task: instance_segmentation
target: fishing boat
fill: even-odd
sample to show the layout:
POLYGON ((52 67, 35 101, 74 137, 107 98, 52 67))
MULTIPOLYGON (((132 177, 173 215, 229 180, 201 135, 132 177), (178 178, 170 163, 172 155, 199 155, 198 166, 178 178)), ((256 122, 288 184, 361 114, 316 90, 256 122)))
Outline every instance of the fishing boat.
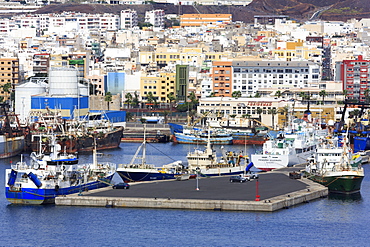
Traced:
POLYGON ((142 144, 138 148, 135 154, 132 158, 130 164, 119 164, 117 170, 117 174, 121 177, 123 181, 137 182, 142 181, 164 180, 171 179, 176 179, 184 174, 184 166, 182 165, 182 161, 175 161, 169 164, 164 165, 160 167, 154 166, 156 165, 146 163, 146 137, 145 124, 144 126, 144 138, 142 144))
POLYGON ((327 138, 322 140, 314 156, 313 156, 308 159, 308 163, 306 167, 307 177, 313 181, 317 182, 327 187, 330 192, 349 194, 359 192, 361 188, 361 184, 364 177, 364 171, 361 165, 362 161, 361 160, 362 158, 360 154, 354 154, 348 145, 348 138, 344 137, 342 145, 337 138, 327 138))
POLYGON ((107 118, 95 120, 90 120, 86 119, 82 120, 75 120, 73 119, 69 120, 63 119, 60 113, 47 109, 47 112, 35 112, 32 120, 36 120, 29 124, 29 133, 26 137, 26 147, 32 151, 36 151, 39 147, 39 142, 42 141, 46 150, 48 150, 47 136, 51 133, 56 136, 58 141, 62 147, 66 147, 66 152, 73 153, 92 152, 95 147, 98 150, 103 150, 107 149, 118 148, 121 142, 121 138, 123 133, 123 126, 114 126, 107 118))
POLYGON ((116 165, 108 162, 100 163, 97 162, 97 153, 95 148, 93 152, 93 163, 85 164, 78 164, 78 160, 76 156, 71 154, 60 153, 60 145, 52 142, 50 154, 31 153, 29 165, 23 161, 23 155, 20 162, 11 165, 11 169, 6 169, 5 180, 5 192, 7 200, 14 204, 46 204, 55 203, 55 197, 86 191, 109 186, 116 170, 116 165))
POLYGON ((9 114, 7 109, 5 108, 6 106, 2 103, 2 114, 4 114, 0 121, 0 158, 7 158, 15 156, 21 153, 24 149, 25 143, 25 139, 24 132, 21 128, 18 120, 17 115, 9 114))
POLYGON ((269 139, 263 144, 262 151, 251 155, 251 159, 255 167, 261 170, 268 171, 293 165, 306 162, 307 158, 311 156, 315 152, 317 143, 317 133, 315 129, 304 124, 300 119, 296 119, 295 123, 299 123, 299 126, 291 129, 285 132, 278 132, 275 136, 271 131, 269 135, 269 139))
POLYGON ((201 130, 193 129, 183 129, 183 133, 175 133, 174 138, 174 142, 176 142, 182 144, 206 144, 209 140, 212 144, 216 144, 227 145, 232 144, 233 138, 231 132, 228 131, 224 129, 212 129, 210 138, 208 136, 208 131, 207 131, 200 129, 201 130))
POLYGON ((187 154, 188 167, 189 171, 194 172, 203 176, 212 176, 233 175, 244 174, 248 158, 242 151, 237 153, 230 151, 226 152, 222 146, 222 157, 218 158, 215 150, 212 149, 211 144, 210 132, 209 130, 207 144, 205 150, 201 150, 197 148, 194 151, 187 154), (241 161, 244 160, 244 162, 241 161))

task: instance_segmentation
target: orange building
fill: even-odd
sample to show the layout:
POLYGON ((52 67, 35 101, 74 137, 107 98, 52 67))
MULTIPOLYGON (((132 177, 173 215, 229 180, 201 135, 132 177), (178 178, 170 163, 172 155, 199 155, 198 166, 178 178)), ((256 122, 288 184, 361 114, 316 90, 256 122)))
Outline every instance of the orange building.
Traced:
POLYGON ((18 58, 0 58, 0 86, 2 90, 0 92, 0 96, 4 97, 4 100, 8 100, 12 91, 16 85, 18 85, 20 79, 19 70, 19 62, 18 58), (3 86, 7 84, 9 87, 8 91, 4 91, 4 87, 3 86))
POLYGON ((212 63, 213 67, 212 75, 213 83, 213 90, 215 94, 215 96, 218 96, 231 97, 232 93, 232 62, 230 61, 215 61, 212 63))
POLYGON ((183 27, 191 27, 210 26, 218 26, 224 24, 231 23, 232 21, 232 15, 230 14, 184 14, 180 16, 180 26, 183 27))

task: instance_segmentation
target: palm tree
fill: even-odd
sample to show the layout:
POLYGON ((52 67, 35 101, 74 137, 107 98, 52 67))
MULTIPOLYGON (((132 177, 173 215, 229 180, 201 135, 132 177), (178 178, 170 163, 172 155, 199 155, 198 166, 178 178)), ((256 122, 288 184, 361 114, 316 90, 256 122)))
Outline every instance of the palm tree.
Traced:
POLYGON ((343 90, 344 100, 345 101, 346 101, 348 93, 348 90, 343 90))
POLYGON ((284 125, 284 127, 288 125, 287 124, 289 120, 289 106, 287 105, 283 107, 278 110, 278 114, 279 112, 280 114, 285 116, 284 125))
POLYGON ((147 101, 150 105, 154 104, 152 103, 155 102, 154 96, 153 96, 152 92, 148 92, 147 97, 147 101))
POLYGON ((170 108, 172 109, 172 102, 176 101, 176 98, 173 92, 169 92, 171 93, 167 94, 167 97, 170 104, 170 108))
POLYGON ((281 91, 279 89, 277 92, 276 90, 275 96, 278 98, 280 98, 282 95, 281 91))
POLYGON ((190 109, 196 109, 198 102, 198 100, 194 92, 191 92, 188 97, 190 99, 190 103, 191 105, 190 109))
POLYGON ((132 99, 132 104, 137 107, 140 103, 139 96, 137 92, 135 90, 133 100, 132 99))
POLYGON ((126 119, 128 123, 130 121, 133 120, 133 113, 129 112, 126 112, 126 119))
POLYGON ((240 98, 242 95, 243 94, 239 91, 235 91, 232 93, 232 97, 235 98, 240 98))
POLYGON ((272 108, 268 110, 268 114, 271 114, 272 118, 272 128, 275 129, 275 115, 278 113, 275 107, 272 108))
POLYGON ((300 98, 301 96, 301 101, 304 101, 306 98, 306 93, 304 92, 300 92, 299 95, 300 98))
POLYGON ((256 111, 259 116, 259 122, 261 122, 261 115, 263 111, 263 109, 259 107, 256 109, 256 111))
POLYGON ((206 97, 215 97, 216 95, 216 93, 215 92, 211 92, 209 96, 206 97))
POLYGON ((357 123, 357 119, 360 115, 361 111, 358 109, 354 109, 353 111, 349 112, 350 116, 353 116, 354 118, 354 122, 357 123))
POLYGON ((3 91, 7 93, 8 95, 10 92, 10 90, 12 86, 11 87, 11 83, 7 83, 2 86, 3 87, 3 91))
POLYGON ((254 98, 260 98, 261 96, 262 95, 258 92, 256 92, 254 96, 254 98))
POLYGON ((112 100, 112 94, 110 92, 106 92, 104 100, 107 102, 107 108, 109 112, 110 101, 111 103, 112 100))
POLYGON ((364 92, 365 99, 365 103, 369 103, 370 101, 370 89, 368 88, 366 88, 364 92))
POLYGON ((249 114, 244 114, 243 113, 242 118, 247 119, 248 119, 248 128, 250 125, 250 121, 251 115, 249 114))
POLYGON ((130 108, 130 104, 131 105, 133 101, 133 97, 131 93, 126 93, 125 97, 126 99, 125 103, 129 106, 127 107, 130 108))
POLYGON ((323 97, 322 98, 322 105, 324 105, 324 99, 327 95, 326 91, 324 90, 322 90, 319 92, 319 96, 323 97))

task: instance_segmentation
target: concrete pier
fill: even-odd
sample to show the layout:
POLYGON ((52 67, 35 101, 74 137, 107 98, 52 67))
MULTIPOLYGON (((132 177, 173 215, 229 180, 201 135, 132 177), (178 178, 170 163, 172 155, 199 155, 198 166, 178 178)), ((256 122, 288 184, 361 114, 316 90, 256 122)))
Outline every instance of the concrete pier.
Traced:
POLYGON ((301 167, 289 168, 260 174, 259 179, 255 179, 249 182, 241 183, 229 183, 229 177, 202 178, 198 180, 199 190, 196 190, 196 180, 177 181, 173 180, 131 183, 131 187, 129 190, 106 188, 82 193, 82 195, 75 194, 56 198, 56 205, 75 206, 114 207, 141 208, 183 209, 198 210, 220 210, 243 211, 256 211, 271 212, 286 208, 327 196, 329 192, 327 188, 306 178, 296 179, 289 178, 289 172, 301 170, 301 167))

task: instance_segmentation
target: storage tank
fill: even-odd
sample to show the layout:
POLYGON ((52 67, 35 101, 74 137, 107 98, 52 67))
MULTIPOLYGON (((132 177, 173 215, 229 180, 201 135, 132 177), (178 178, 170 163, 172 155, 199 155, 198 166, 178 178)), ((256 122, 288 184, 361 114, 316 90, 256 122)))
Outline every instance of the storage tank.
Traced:
POLYGON ((31 96, 38 95, 39 95, 46 92, 47 83, 40 83, 28 82, 23 84, 22 84, 15 87, 15 113, 19 115, 19 118, 22 123, 25 121, 31 109, 31 96))
POLYGON ((77 96, 78 94, 78 79, 77 72, 76 68, 61 68, 53 67, 49 69, 49 94, 50 96, 57 95, 72 95, 77 96))

